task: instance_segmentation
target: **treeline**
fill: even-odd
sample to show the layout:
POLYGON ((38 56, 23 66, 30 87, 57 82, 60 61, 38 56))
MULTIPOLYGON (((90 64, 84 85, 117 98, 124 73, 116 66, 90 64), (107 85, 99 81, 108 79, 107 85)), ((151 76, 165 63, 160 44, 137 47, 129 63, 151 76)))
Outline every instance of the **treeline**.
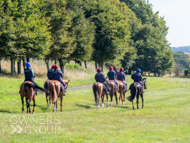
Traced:
POLYGON ((173 57, 172 52, 166 37, 168 30, 166 23, 163 17, 159 17, 158 12, 153 14, 152 5, 144 0, 59 0, 0 0, 0 58, 11 59, 11 73, 14 74, 15 61, 18 61, 18 71, 20 74, 21 60, 23 64, 31 58, 37 58, 44 59, 49 69, 49 60, 54 60, 59 62, 62 71, 64 72, 64 65, 71 60, 79 62, 92 60, 95 61, 95 66, 103 67, 104 64, 109 65, 123 66, 127 71, 135 70, 139 67, 145 72, 150 72, 159 74, 163 74, 173 66, 173 57))
POLYGON ((182 47, 174 47, 171 49, 175 52, 179 52, 190 53, 190 46, 184 46, 182 47))

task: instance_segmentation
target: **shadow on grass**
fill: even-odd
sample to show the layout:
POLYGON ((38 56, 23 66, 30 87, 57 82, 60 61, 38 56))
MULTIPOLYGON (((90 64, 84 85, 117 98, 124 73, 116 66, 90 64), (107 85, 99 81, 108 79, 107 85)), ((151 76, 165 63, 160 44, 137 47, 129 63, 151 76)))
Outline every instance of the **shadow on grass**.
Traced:
POLYGON ((19 113, 15 111, 6 110, 0 109, 0 113, 19 113))
POLYGON ((76 106, 81 107, 86 109, 90 109, 91 107, 87 105, 85 105, 75 104, 76 106))
POLYGON ((43 111, 49 111, 49 108, 51 107, 37 105, 35 106, 39 108, 43 111))

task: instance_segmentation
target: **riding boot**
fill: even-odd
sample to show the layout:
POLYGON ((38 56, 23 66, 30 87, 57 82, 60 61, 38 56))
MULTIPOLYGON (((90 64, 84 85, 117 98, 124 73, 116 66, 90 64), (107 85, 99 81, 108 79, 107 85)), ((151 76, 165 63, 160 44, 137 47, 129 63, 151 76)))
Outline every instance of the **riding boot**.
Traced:
POLYGON ((36 87, 36 97, 38 94, 37 88, 36 87))
POLYGON ((114 80, 116 84, 116 90, 119 91, 119 89, 118 82, 115 80, 114 80))

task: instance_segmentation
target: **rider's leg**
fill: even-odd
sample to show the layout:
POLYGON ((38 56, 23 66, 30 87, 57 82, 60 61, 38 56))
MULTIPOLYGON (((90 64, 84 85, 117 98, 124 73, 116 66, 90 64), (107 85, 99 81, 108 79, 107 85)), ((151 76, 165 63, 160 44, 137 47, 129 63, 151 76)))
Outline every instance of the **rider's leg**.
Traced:
POLYGON ((116 90, 118 90, 119 92, 118 84, 117 80, 114 80, 116 85, 116 90))
POLYGON ((36 88, 36 95, 37 93, 37 89, 39 89, 49 94, 49 91, 48 90, 41 87, 37 85, 37 83, 32 79, 29 81, 33 82, 36 88))
POLYGON ((62 89, 64 97, 66 92, 65 88, 65 84, 61 79, 60 81, 62 85, 62 89))
POLYGON ((123 83, 124 83, 126 88, 125 91, 126 93, 128 91, 127 86, 127 84, 124 80, 123 83))

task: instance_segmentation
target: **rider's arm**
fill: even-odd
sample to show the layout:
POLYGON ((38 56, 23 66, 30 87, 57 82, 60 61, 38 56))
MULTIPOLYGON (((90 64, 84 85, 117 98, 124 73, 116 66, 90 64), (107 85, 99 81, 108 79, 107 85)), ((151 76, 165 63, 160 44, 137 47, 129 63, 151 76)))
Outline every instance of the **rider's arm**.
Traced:
POLYGON ((34 74, 33 70, 31 69, 32 78, 35 77, 34 74))

